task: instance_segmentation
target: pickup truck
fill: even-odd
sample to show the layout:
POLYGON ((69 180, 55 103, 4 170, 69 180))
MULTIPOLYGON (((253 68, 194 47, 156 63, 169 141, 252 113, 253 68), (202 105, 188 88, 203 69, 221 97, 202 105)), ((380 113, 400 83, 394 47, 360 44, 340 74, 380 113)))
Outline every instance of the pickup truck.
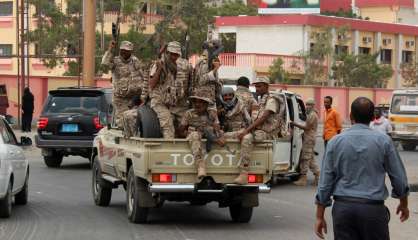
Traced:
MULTIPOLYGON (((148 106, 142 106, 139 110, 140 115, 139 128, 142 137, 123 138, 122 131, 110 126, 99 131, 93 142, 92 159, 92 193, 96 206, 109 206, 113 189, 121 185, 126 189, 126 202, 128 217, 131 222, 138 223, 146 223, 151 208, 161 207, 165 201, 185 201, 195 205, 203 205, 213 201, 218 202, 221 208, 229 208, 231 218, 235 222, 249 222, 252 216, 253 208, 259 205, 258 193, 270 193, 270 184, 274 174, 284 176, 296 177, 301 144, 301 133, 296 129, 289 129, 290 135, 282 139, 270 141, 255 142, 252 153, 248 181, 248 185, 237 185, 231 183, 238 174, 240 147, 239 141, 233 140, 227 141, 226 147, 213 146, 212 150, 206 155, 208 176, 202 180, 198 180, 193 158, 187 139, 161 139, 156 115, 148 106)), ((304 110, 303 102, 297 95, 284 91, 279 91, 286 99, 286 117, 287 121, 303 118, 304 110)))

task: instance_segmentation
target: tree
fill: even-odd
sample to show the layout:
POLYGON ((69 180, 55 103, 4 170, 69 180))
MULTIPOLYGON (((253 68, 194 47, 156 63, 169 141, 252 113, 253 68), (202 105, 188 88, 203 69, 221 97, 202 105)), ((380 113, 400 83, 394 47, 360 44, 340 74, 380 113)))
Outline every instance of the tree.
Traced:
POLYGON ((377 64, 376 60, 380 53, 376 53, 372 55, 364 54, 356 55, 348 54, 342 57, 341 61, 337 61, 332 67, 333 71, 333 77, 336 81, 338 86, 353 87, 366 87, 370 88, 381 87, 386 87, 388 79, 392 76, 393 72, 392 68, 390 66, 381 64, 377 64))
POLYGON ((285 70, 283 66, 284 62, 283 62, 282 58, 278 57, 269 68, 269 77, 272 81, 272 83, 289 83, 290 81, 288 74, 285 70))
POLYGON ((404 80, 404 86, 407 87, 417 87, 418 85, 418 64, 415 62, 411 63, 405 63, 401 64, 400 69, 401 75, 404 80))

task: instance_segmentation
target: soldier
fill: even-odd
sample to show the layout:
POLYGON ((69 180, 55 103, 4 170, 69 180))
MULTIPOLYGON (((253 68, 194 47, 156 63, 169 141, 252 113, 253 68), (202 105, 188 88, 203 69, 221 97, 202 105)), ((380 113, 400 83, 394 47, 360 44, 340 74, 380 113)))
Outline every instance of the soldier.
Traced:
MULTIPOLYGON (((276 139, 281 135, 282 115, 283 109, 282 104, 282 100, 280 100, 269 93, 269 80, 266 78, 256 78, 258 79, 254 82, 257 94, 261 97, 258 103, 259 109, 253 112, 251 125, 239 133, 237 137, 242 143, 241 152, 241 156, 249 156, 252 150, 253 145, 253 141, 271 140, 276 139)), ((239 176, 233 181, 238 184, 246 184, 248 180, 248 165, 244 165, 239 176)))
POLYGON ((141 99, 139 96, 134 96, 131 103, 130 110, 128 110, 124 112, 123 113, 122 119, 123 133, 126 138, 129 138, 133 136, 139 136, 137 123, 138 115, 138 109, 141 105, 142 104, 141 99))
POLYGON ((220 95, 220 90, 222 87, 222 83, 218 77, 218 70, 221 64, 218 58, 213 59, 213 69, 209 69, 208 60, 208 51, 204 50, 202 57, 198 62, 195 67, 193 78, 193 86, 194 92, 198 91, 203 92, 205 97, 209 98, 213 103, 213 107, 216 102, 216 97, 220 95))
MULTIPOLYGON (((105 69, 109 69, 112 71, 113 99, 114 115, 116 118, 116 126, 122 127, 121 121, 122 113, 129 109, 128 106, 133 96, 141 94, 140 92, 144 86, 144 75, 141 68, 141 63, 138 58, 132 55, 133 45, 130 41, 124 41, 121 43, 119 56, 113 57, 112 51, 115 47, 115 42, 113 41, 109 44, 109 48, 104 55, 101 63, 105 69)), ((147 93, 147 88, 144 88, 143 94, 147 93)), ((141 98, 145 98, 142 95, 141 98)))
POLYGON ((206 153, 204 146, 203 148, 202 138, 207 138, 206 133, 210 132, 218 137, 216 143, 221 146, 225 145, 224 144, 223 133, 220 129, 219 121, 215 110, 208 108, 209 105, 214 103, 206 97, 194 96, 189 97, 192 101, 193 108, 187 111, 184 116, 181 122, 179 129, 183 136, 187 136, 194 160, 197 167, 197 175, 199 179, 203 178, 207 175, 206 170, 206 161, 204 157, 206 153))
POLYGON ((300 170, 301 176, 299 180, 293 183, 296 185, 301 186, 307 186, 307 178, 308 166, 315 176, 314 185, 318 185, 319 177, 320 173, 317 165, 314 158, 314 151, 316 136, 318 125, 318 116, 316 111, 314 107, 316 102, 312 99, 308 99, 306 102, 307 119, 305 125, 291 121, 291 125, 300 128, 304 130, 303 137, 303 144, 302 151, 300 159, 300 170))
POLYGON ((181 117, 188 108, 187 100, 189 95, 188 94, 189 82, 191 75, 191 65, 184 59, 180 58, 181 50, 180 42, 170 42, 167 46, 166 50, 162 55, 161 59, 154 64, 150 72, 151 107, 157 113, 164 138, 169 139, 175 137, 175 123, 179 122, 181 117))
POLYGON ((249 89, 250 83, 249 79, 246 77, 240 77, 237 81, 237 89, 235 93, 235 94, 244 104, 247 108, 248 113, 252 114, 252 111, 257 109, 257 102, 254 97, 253 93, 251 93, 249 89))

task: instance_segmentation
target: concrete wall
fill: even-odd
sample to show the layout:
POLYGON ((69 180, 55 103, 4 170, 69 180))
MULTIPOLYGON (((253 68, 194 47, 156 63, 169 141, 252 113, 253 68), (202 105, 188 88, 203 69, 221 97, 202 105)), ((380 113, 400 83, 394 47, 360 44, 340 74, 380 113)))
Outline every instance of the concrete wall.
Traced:
POLYGON ((390 7, 366 7, 360 9, 360 14, 363 19, 367 18, 367 17, 372 21, 382 22, 391 23, 396 23, 397 21, 397 15, 395 11, 390 7))
POLYGON ((236 52, 239 53, 254 53, 271 54, 290 55, 294 55, 303 49, 304 30, 302 26, 258 26, 256 27, 238 27, 236 34, 237 41, 236 52))

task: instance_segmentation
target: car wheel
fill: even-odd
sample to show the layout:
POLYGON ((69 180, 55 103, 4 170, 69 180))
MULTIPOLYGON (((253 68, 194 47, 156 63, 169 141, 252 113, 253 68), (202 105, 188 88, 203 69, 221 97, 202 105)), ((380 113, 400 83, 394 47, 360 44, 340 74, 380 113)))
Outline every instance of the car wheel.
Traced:
POLYGON ((239 223, 248 223, 251 219, 252 217, 253 207, 242 207, 242 205, 240 204, 236 204, 229 206, 230 215, 233 221, 239 223))
POLYGON ((0 199, 0 217, 3 218, 7 218, 11 216, 12 206, 12 184, 10 180, 5 197, 2 199, 0 199))
POLYGON ((414 151, 416 148, 416 144, 412 143, 402 143, 402 148, 406 151, 414 151))
POLYGON ((112 192, 112 187, 106 185, 111 185, 106 183, 102 176, 100 165, 96 156, 94 159, 92 170, 92 192, 94 201, 96 205, 101 206, 109 206, 111 200, 112 192))
POLYGON ((131 167, 128 174, 127 189, 126 194, 127 192, 127 203, 126 203, 128 215, 129 220, 134 223, 146 223, 147 221, 149 209, 148 207, 142 207, 139 205, 140 191, 140 186, 138 185, 142 184, 135 175, 134 172, 133 168, 131 167))
POLYGON ((138 111, 140 122, 139 120, 137 124, 138 126, 138 131, 140 132, 140 136, 144 138, 162 138, 162 135, 160 126, 157 114, 155 112, 152 108, 146 105, 142 105, 144 106, 139 107, 138 111))
POLYGON ((28 201, 28 185, 29 173, 28 171, 25 180, 24 185, 22 189, 19 193, 15 195, 15 204, 20 205, 26 205, 28 201))
POLYGON ((62 163, 63 157, 62 155, 54 152, 52 156, 44 156, 44 161, 46 165, 50 168, 56 168, 60 167, 61 163, 62 163))

